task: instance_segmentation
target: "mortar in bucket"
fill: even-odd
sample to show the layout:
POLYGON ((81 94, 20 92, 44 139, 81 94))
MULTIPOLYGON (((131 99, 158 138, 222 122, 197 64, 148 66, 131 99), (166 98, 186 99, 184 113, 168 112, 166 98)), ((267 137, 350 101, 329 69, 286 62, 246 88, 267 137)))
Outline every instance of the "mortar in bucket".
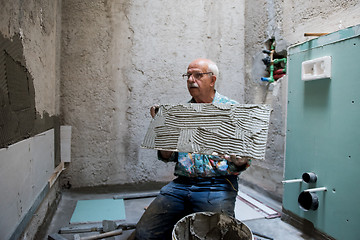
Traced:
POLYGON ((181 219, 176 223, 172 232, 172 239, 175 240, 231 240, 237 239, 238 240, 253 240, 253 236, 251 231, 245 224, 238 220, 234 218, 222 213, 208 212, 198 212, 186 216, 181 219))

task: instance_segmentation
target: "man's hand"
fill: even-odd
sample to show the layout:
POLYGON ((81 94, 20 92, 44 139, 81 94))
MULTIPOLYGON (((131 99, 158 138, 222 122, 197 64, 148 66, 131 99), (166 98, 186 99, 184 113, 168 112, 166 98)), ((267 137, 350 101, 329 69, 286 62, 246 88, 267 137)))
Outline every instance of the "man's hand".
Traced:
POLYGON ((231 154, 229 155, 223 155, 222 157, 227 160, 227 161, 232 162, 237 166, 241 166, 248 163, 249 162, 249 158, 247 157, 241 157, 234 155, 236 154, 231 154))
MULTIPOLYGON (((171 156, 173 152, 171 151, 167 151, 161 150, 159 151, 161 156, 165 159, 169 159, 171 156)), ((158 111, 160 107, 159 105, 155 105, 150 108, 150 116, 151 114, 152 118, 154 118, 158 111)))
POLYGON ((160 106, 159 105, 155 105, 151 107, 150 110, 150 114, 152 117, 153 118, 154 118, 159 109, 160 106))
POLYGON ((172 151, 168 151, 160 150, 160 155, 165 159, 169 159, 171 156, 173 152, 172 151))

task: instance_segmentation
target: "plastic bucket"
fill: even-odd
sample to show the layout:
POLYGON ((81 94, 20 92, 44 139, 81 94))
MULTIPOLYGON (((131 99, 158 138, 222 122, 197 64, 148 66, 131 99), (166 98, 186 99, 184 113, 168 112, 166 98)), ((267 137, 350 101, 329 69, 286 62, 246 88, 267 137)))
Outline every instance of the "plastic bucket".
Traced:
POLYGON ((225 214, 220 213, 208 212, 198 212, 186 216, 179 220, 174 227, 172 234, 172 240, 217 240, 221 239, 226 240, 253 240, 253 236, 251 231, 245 224, 238 220, 225 214))

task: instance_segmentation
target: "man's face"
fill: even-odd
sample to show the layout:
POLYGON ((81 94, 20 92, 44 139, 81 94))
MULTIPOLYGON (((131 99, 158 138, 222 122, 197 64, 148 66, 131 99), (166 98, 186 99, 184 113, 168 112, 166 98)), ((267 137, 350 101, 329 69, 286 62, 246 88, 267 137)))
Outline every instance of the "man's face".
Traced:
POLYGON ((214 86, 216 77, 211 74, 200 74, 203 73, 208 73, 208 66, 206 62, 202 61, 195 61, 191 63, 190 64, 188 68, 187 73, 191 75, 187 81, 187 84, 189 92, 192 97, 196 99, 199 98, 201 99, 208 95, 210 95, 214 90, 214 86))

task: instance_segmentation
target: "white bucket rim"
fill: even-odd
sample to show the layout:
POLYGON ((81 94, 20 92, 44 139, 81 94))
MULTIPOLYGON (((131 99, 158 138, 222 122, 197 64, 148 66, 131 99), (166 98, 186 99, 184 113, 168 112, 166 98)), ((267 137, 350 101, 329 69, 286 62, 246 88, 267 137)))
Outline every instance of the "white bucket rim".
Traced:
POLYGON ((185 216, 178 221, 177 222, 174 226, 174 227, 172 231, 172 239, 174 240, 178 240, 176 236, 175 229, 176 231, 176 225, 177 227, 178 223, 184 220, 187 218, 197 215, 201 214, 206 215, 210 215, 221 214, 225 215, 230 218, 235 220, 245 226, 248 230, 250 234, 251 240, 254 240, 253 234, 251 230, 246 224, 239 220, 235 218, 224 213, 216 212, 194 212, 196 213, 192 213, 185 216))

